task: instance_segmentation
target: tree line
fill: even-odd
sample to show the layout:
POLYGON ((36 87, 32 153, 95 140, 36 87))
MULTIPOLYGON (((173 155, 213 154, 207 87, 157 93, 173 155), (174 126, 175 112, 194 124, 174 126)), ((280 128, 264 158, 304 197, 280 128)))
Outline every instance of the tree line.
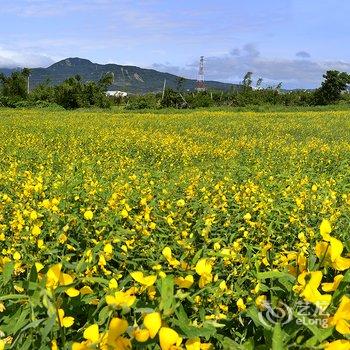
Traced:
POLYGON ((302 90, 290 91, 282 90, 282 82, 274 87, 262 87, 262 78, 258 79, 254 87, 253 84, 252 71, 246 74, 239 88, 223 91, 203 91, 199 92, 183 91, 182 86, 184 78, 179 77, 176 89, 167 89, 158 93, 150 93, 143 95, 131 95, 126 98, 116 97, 107 97, 105 92, 112 83, 114 78, 112 73, 105 74, 98 82, 89 81, 84 82, 79 75, 74 76, 69 78, 59 85, 52 86, 49 81, 41 84, 29 92, 28 80, 30 73, 30 69, 25 69, 11 73, 10 77, 0 73, 0 106, 11 107, 44 107, 57 105, 67 109, 86 108, 91 107, 108 108, 114 105, 120 105, 127 109, 168 108, 166 107, 181 108, 214 107, 228 106, 235 107, 264 106, 268 105, 277 106, 307 106, 328 105, 338 103, 342 101, 350 103, 350 94, 346 93, 350 80, 350 74, 333 70, 328 71, 323 76, 324 80, 319 88, 315 90, 302 90))
POLYGON ((24 70, 13 72, 10 76, 6 76, 0 73, 0 106, 11 107, 29 107, 31 106, 44 107, 52 105, 59 105, 66 109, 71 109, 93 107, 108 108, 112 106, 112 101, 106 96, 105 92, 112 83, 114 78, 112 74, 106 74, 97 82, 90 81, 84 82, 80 76, 76 75, 69 78, 59 85, 53 86, 47 81, 41 84, 31 91, 29 91, 29 85, 28 80, 30 73, 30 69, 22 69, 24 70))

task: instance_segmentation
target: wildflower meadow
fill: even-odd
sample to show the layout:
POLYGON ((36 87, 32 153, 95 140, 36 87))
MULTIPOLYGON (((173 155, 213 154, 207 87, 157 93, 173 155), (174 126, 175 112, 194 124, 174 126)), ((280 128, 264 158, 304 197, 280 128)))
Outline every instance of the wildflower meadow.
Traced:
POLYGON ((0 117, 0 349, 77 350, 109 350, 144 349, 168 350, 251 349, 316 349, 337 350, 350 349, 350 119, 348 111, 239 112, 224 110, 168 111, 147 112, 12 110, 2 109, 0 117))

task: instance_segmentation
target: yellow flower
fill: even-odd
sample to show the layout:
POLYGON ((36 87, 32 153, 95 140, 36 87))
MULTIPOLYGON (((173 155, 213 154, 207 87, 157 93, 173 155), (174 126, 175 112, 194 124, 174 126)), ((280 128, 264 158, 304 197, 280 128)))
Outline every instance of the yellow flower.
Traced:
POLYGON ((147 293, 150 300, 154 300, 156 296, 156 288, 153 286, 151 286, 147 288, 147 293))
POLYGON ((52 340, 51 343, 51 350, 58 350, 57 341, 56 340, 52 340))
POLYGON ((161 316, 159 312, 154 312, 146 315, 143 322, 145 327, 149 332, 149 334, 152 340, 155 337, 159 330, 161 326, 161 316))
POLYGON ((63 232, 58 238, 59 243, 64 244, 67 240, 68 238, 63 232))
POLYGON ((205 258, 198 261, 195 268, 196 273, 201 276, 199 282, 199 287, 202 288, 206 285, 212 282, 213 278, 213 277, 211 273, 212 269, 212 262, 205 258))
POLYGON ((185 205, 185 200, 181 199, 179 199, 176 203, 178 207, 184 207, 185 205))
POLYGON ((334 316, 330 318, 329 323, 331 326, 335 326, 336 329, 339 333, 348 335, 349 333, 350 335, 350 298, 344 295, 341 300, 340 304, 334 316))
POLYGON ((172 257, 172 253, 171 248, 167 247, 165 247, 162 252, 163 255, 171 266, 176 267, 180 265, 180 263, 176 258, 172 257))
POLYGON ((215 242, 213 246, 213 249, 216 251, 220 250, 221 246, 219 242, 215 242))
POLYGON ((201 350, 201 344, 199 336, 194 338, 188 339, 185 344, 186 348, 186 350, 201 350))
POLYGON ((82 294, 80 295, 85 295, 92 294, 93 292, 93 291, 89 286, 85 286, 83 287, 78 291, 82 294))
POLYGON ((44 241, 42 239, 38 239, 37 244, 38 248, 41 249, 45 248, 44 241))
POLYGON ((334 282, 330 283, 322 283, 322 290, 326 292, 328 292, 335 291, 338 287, 344 276, 342 275, 338 275, 334 277, 334 282))
POLYGON ((123 218, 128 218, 129 214, 127 210, 125 209, 124 208, 121 212, 122 219, 123 218))
POLYGON ((325 344, 323 348, 326 350, 350 350, 350 340, 340 339, 342 340, 337 340, 330 343, 325 344))
MULTIPOLYGON (((133 347, 132 346, 130 339, 119 336, 113 343, 114 344, 108 344, 111 346, 107 348, 106 347, 102 345, 101 348, 101 350, 111 349, 118 350, 129 350, 133 347)), ((90 350, 90 348, 88 349, 90 350)))
POLYGON ((58 316, 59 322, 61 326, 67 328, 71 327, 74 323, 74 318, 72 317, 64 317, 65 313, 63 309, 58 309, 58 316))
POLYGON ((239 311, 241 312, 246 310, 246 306, 242 298, 239 298, 236 303, 237 306, 239 311))
POLYGON ((207 259, 202 259, 198 261, 195 268, 196 273, 201 276, 205 274, 211 274, 212 270, 212 266, 211 262, 207 259))
POLYGON ((88 210, 84 212, 84 218, 87 220, 92 220, 93 218, 93 212, 90 210, 88 210))
POLYGON ((307 273, 305 272, 299 275, 298 280, 299 284, 303 287, 302 291, 300 295, 302 297, 307 301, 312 303, 316 305, 319 309, 324 310, 328 307, 331 301, 332 296, 328 294, 321 294, 318 290, 322 280, 322 271, 312 271, 314 272, 307 273), (308 282, 307 280, 308 277, 308 282))
POLYGON ((181 288, 190 288, 194 282, 194 279, 192 275, 188 275, 185 277, 178 277, 174 279, 175 284, 179 286, 181 288))
POLYGON ((35 220, 38 218, 38 215, 36 211, 34 209, 30 214, 30 220, 34 221, 35 220))
POLYGON ((143 272, 137 271, 138 272, 134 272, 130 273, 131 277, 136 281, 143 285, 148 287, 153 285, 155 282, 157 278, 157 276, 156 275, 152 275, 145 277, 144 278, 143 272))
POLYGON ((126 320, 118 318, 113 318, 110 323, 107 338, 107 344, 111 346, 113 346, 118 342, 118 338, 126 331, 128 327, 128 323, 126 320))
POLYGON ((99 340, 99 328, 97 324, 94 324, 85 329, 84 334, 83 332, 83 337, 88 340, 89 340, 93 343, 97 343, 99 340))
POLYGON ((251 220, 252 217, 250 213, 246 213, 248 214, 245 214, 243 218, 247 221, 251 220))
MULTIPOLYGON (((46 275, 47 278, 46 283, 46 287, 49 289, 54 289, 59 286, 64 286, 72 284, 74 279, 68 274, 63 273, 61 272, 62 266, 62 264, 56 264, 49 269, 46 275)), ((74 288, 68 288, 65 292, 71 297, 73 297, 79 295, 79 291, 74 288)))
POLYGON ((344 248, 342 242, 337 239, 332 237, 328 234, 323 236, 324 241, 316 243, 315 251, 318 258, 326 263, 331 265, 335 269, 339 271, 343 271, 350 268, 350 259, 341 257, 344 248))
POLYGON ((108 305, 111 305, 115 307, 131 307, 134 303, 136 299, 135 295, 133 295, 133 291, 129 290, 125 292, 121 291, 117 291, 114 295, 107 295, 106 297, 106 301, 108 305))
POLYGON ((258 310, 264 310, 266 307, 267 302, 267 298, 266 295, 261 295, 257 297, 255 301, 256 306, 260 309, 258 310))
POLYGON ((150 335, 149 331, 146 329, 142 329, 138 328, 134 330, 133 335, 135 339, 139 342, 145 342, 149 339, 150 335))
POLYGON ((6 309, 5 305, 1 302, 0 303, 0 313, 6 310, 6 309))
POLYGON ((35 225, 34 226, 32 229, 32 234, 35 236, 39 236, 41 234, 41 230, 39 226, 35 225))
POLYGON ((166 220, 169 225, 172 225, 173 223, 173 218, 170 216, 168 216, 166 220))
POLYGON ((44 265, 38 262, 35 263, 36 271, 39 272, 44 268, 44 265))
POLYGON ((159 332, 159 338, 161 350, 174 350, 181 345, 182 339, 178 334, 177 332, 170 328, 166 327, 162 327, 159 332))
POLYGON ((79 295, 80 294, 79 290, 78 290, 74 288, 68 288, 65 292, 67 295, 71 297, 75 297, 79 295))
POLYGON ((219 285, 219 289, 222 291, 227 291, 228 289, 226 282, 227 281, 222 280, 224 281, 221 281, 219 285))
POLYGON ((13 259, 16 261, 20 260, 21 258, 21 254, 20 253, 16 251, 13 255, 13 259))
POLYGON ((332 230, 331 225, 329 221, 325 219, 324 218, 320 226, 320 233, 325 240, 327 240, 328 237, 332 230))
POLYGON ((107 243, 104 247, 104 252, 109 255, 111 255, 113 252, 113 246, 109 243, 107 243))
POLYGON ((108 286, 109 286, 110 289, 117 289, 118 287, 118 283, 116 279, 114 278, 112 278, 109 282, 108 286))
POLYGON ((24 288, 20 286, 16 285, 14 285, 14 289, 18 292, 20 293, 24 292, 24 288))

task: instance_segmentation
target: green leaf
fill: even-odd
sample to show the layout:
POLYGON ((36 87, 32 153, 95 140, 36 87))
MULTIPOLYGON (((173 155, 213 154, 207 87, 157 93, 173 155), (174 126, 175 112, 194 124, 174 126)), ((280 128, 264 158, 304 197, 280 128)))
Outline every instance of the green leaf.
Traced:
POLYGON ((56 321, 56 316, 53 316, 51 317, 44 322, 45 326, 44 328, 40 328, 40 332, 42 337, 42 340, 45 340, 48 335, 54 326, 56 321))
POLYGON ((348 289, 350 284, 350 270, 348 270, 344 275, 344 276, 335 292, 334 292, 332 300, 332 304, 336 306, 337 306, 340 301, 341 298, 345 293, 348 289))
POLYGON ((11 279, 12 274, 14 270, 14 262, 11 261, 11 262, 6 263, 3 268, 2 277, 1 275, 2 279, 1 285, 6 285, 11 279))
POLYGON ((217 331, 216 330, 215 326, 209 323, 205 323, 200 327, 190 326, 190 322, 185 310, 181 304, 180 305, 176 311, 177 320, 174 321, 174 324, 178 326, 185 335, 189 338, 199 337, 203 337, 209 340, 209 338, 215 335, 217 331))
POLYGON ((246 314, 247 317, 251 318, 256 326, 261 326, 265 329, 270 331, 274 328, 271 325, 266 322, 261 321, 261 320, 259 317, 259 313, 256 307, 254 306, 252 306, 247 309, 246 314))
POLYGON ((108 318, 111 312, 111 311, 109 307, 110 306, 106 306, 102 308, 99 314, 99 324, 101 325, 105 323, 105 322, 108 318))
POLYGON ((221 342, 223 349, 224 350, 243 350, 243 347, 231 339, 227 337, 225 337, 221 342))
POLYGON ((271 279, 286 279, 291 281, 295 281, 296 279, 295 277, 290 274, 285 272, 273 271, 270 271, 266 272, 261 272, 257 274, 257 278, 260 280, 271 279))
POLYGON ((28 296, 24 295, 16 294, 7 294, 9 295, 0 296, 0 301, 9 300, 28 299, 28 296))
POLYGON ((207 341, 217 333, 217 331, 215 327, 209 324, 205 324, 201 327, 197 327, 178 321, 180 320, 175 320, 174 323, 176 325, 180 328, 184 335, 188 338, 193 338, 198 337, 205 338, 207 341))
POLYGON ((172 314, 174 310, 173 311, 173 306, 175 302, 174 295, 174 279, 172 275, 168 275, 160 281, 160 295, 161 293, 159 309, 162 310, 164 315, 168 316, 172 314))
POLYGON ((222 345, 223 350, 255 350, 253 338, 249 340, 243 344, 239 344, 230 338, 226 337, 223 337, 223 339, 219 339, 219 340, 222 345))
POLYGON ((321 343, 333 334, 333 327, 327 328, 320 328, 310 322, 314 321, 313 320, 308 318, 305 318, 303 323, 314 335, 314 336, 307 340, 305 344, 305 346, 309 347, 313 347, 320 344, 321 343))
POLYGON ((280 323, 277 323, 274 327, 273 331, 272 340, 272 350, 279 350, 284 349, 283 335, 280 323))

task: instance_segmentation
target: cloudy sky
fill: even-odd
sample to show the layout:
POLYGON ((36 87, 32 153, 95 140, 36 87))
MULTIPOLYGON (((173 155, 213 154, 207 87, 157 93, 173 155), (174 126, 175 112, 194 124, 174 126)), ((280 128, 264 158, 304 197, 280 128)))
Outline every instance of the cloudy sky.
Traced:
POLYGON ((27 66, 31 67, 48 66, 58 60, 69 57, 87 58, 96 63, 108 63, 129 64, 166 71, 192 78, 196 77, 199 56, 205 55, 206 79, 230 82, 239 82, 246 71, 252 71, 256 79, 261 76, 267 85, 282 82, 285 87, 314 87, 320 83, 323 72, 329 69, 336 69, 350 72, 349 20, 350 0, 201 0, 0 0, 0 67, 27 66))

